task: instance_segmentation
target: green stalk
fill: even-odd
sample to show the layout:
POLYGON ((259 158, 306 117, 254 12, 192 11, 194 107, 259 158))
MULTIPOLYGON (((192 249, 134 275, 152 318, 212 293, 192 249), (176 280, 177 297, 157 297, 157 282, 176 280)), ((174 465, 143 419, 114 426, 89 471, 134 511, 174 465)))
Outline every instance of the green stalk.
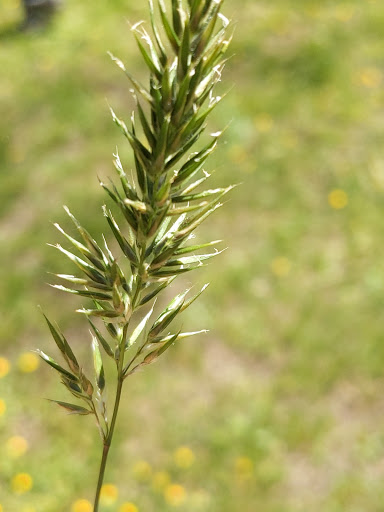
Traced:
MULTIPOLYGON (((104 442, 103 447, 102 457, 100 465, 98 480, 94 503, 94 512, 98 512, 99 508, 100 493, 103 483, 106 465, 108 457, 109 452, 112 442, 115 426, 119 408, 123 384, 124 380, 122 374, 119 374, 114 407, 112 419, 110 428, 108 432, 108 435, 104 442)), ((123 361, 123 357, 120 359, 123 361)))
POLYGON ((98 480, 95 498, 93 511, 98 512, 99 508, 99 506, 100 494, 104 478, 105 470, 109 451, 110 445, 104 444, 103 449, 102 457, 100 467, 98 480))
POLYGON ((112 443, 115 426, 120 404, 122 390, 124 379, 123 374, 125 347, 126 340, 129 324, 129 318, 124 326, 122 338, 120 345, 120 352, 117 371, 117 386, 113 413, 110 426, 108 430, 108 433, 104 440, 103 447, 102 457, 100 466, 97 486, 94 503, 94 512, 98 512, 99 506, 100 494, 104 478, 105 470, 110 447, 112 443))
POLYGON ((144 244, 141 249, 141 256, 138 270, 138 274, 136 290, 132 306, 132 311, 124 326, 121 342, 119 348, 119 357, 117 369, 117 382, 116 393, 113 412, 110 426, 107 435, 104 439, 102 456, 100 465, 97 485, 94 503, 94 512, 98 512, 99 508, 100 494, 104 479, 105 471, 109 453, 113 438, 117 418, 119 409, 124 379, 124 372, 123 374, 124 364, 125 348, 130 320, 136 308, 137 300, 140 295, 142 283, 142 278, 141 274, 144 257, 146 249, 146 245, 144 244))

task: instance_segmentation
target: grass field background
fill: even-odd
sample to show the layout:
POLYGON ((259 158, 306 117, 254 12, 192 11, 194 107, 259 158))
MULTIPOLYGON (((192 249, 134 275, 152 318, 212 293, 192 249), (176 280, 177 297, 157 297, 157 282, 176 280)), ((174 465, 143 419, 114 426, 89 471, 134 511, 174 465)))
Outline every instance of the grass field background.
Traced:
MULTIPOLYGON (((227 0, 224 13, 236 21, 233 55, 226 68, 222 88, 231 90, 224 103, 212 116, 208 130, 214 132, 230 123, 217 153, 207 168, 214 172, 211 185, 241 183, 223 209, 199 229, 200 240, 224 238, 228 250, 213 263, 179 285, 213 283, 185 316, 185 328, 209 328, 211 332, 173 348, 160 361, 128 381, 106 480, 102 512, 153 512, 177 510, 184 512, 382 512, 384 500, 384 80, 384 5, 381 1, 227 0)), ((72 312, 80 303, 47 287, 48 273, 72 270, 46 242, 62 241, 51 222, 69 226, 61 205, 66 203, 91 233, 108 232, 100 207, 106 199, 96 177, 113 176, 112 153, 117 145, 127 168, 132 158, 122 136, 110 119, 107 101, 121 117, 129 118, 132 106, 128 83, 106 54, 107 49, 119 56, 138 77, 144 70, 127 24, 147 17, 146 3, 129 0, 82 2, 68 0, 51 29, 39 34, 21 34, 14 30, 23 14, 16 0, 2 0, 0 12, 0 512, 89 512, 100 455, 99 435, 90 418, 70 417, 42 398, 68 399, 54 372, 37 364, 28 352, 38 346, 55 355, 54 348, 36 305, 57 321, 88 363, 90 339, 83 317, 72 312)))

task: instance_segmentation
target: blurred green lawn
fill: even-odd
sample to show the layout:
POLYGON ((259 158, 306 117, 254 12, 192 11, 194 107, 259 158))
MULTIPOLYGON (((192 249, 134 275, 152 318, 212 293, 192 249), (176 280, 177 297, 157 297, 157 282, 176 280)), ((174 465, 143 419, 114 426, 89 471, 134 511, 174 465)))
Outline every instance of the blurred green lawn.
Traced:
MULTIPOLYGON (((210 165, 213 185, 241 183, 224 208, 199 231, 201 239, 224 238, 229 248, 214 264, 190 276, 192 282, 213 284, 185 317, 185 327, 210 329, 210 333, 175 347, 160 362, 129 380, 106 481, 114 486, 104 512, 122 510, 123 502, 133 502, 140 512, 179 510, 183 512, 382 512, 384 499, 384 377, 384 260, 384 4, 378 0, 321 1, 317 0, 226 0, 225 13, 237 21, 232 59, 228 63, 222 90, 233 89, 211 120, 211 132, 230 124, 220 148, 210 165)), ((144 72, 127 24, 146 17, 146 3, 127 0, 80 2, 69 0, 52 28, 44 33, 25 35, 12 31, 22 17, 17 0, 3 0, 0 7, 0 317, 0 512, 69 512, 75 500, 92 500, 100 451, 98 435, 90 418, 70 418, 42 398, 68 398, 47 367, 31 373, 21 355, 38 346, 55 353, 36 304, 57 320, 87 361, 89 338, 83 319, 72 312, 80 303, 47 288, 48 272, 66 271, 66 263, 46 243, 60 240, 50 221, 67 224, 61 205, 66 203, 91 232, 107 231, 100 207, 105 199, 96 177, 112 176, 111 155, 117 145, 128 167, 131 157, 122 136, 110 120, 106 98, 120 116, 129 117, 132 106, 128 83, 106 55, 107 49, 120 57, 137 76, 144 72), (34 482, 29 492, 19 493, 16 475, 29 474, 34 482)))

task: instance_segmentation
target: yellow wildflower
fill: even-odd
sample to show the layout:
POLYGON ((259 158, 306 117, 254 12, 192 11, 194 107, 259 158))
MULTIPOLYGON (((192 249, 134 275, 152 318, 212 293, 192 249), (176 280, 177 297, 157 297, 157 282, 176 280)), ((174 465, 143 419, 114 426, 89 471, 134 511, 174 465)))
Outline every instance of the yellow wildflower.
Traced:
POLYGON ((377 68, 373 67, 369 67, 364 69, 360 71, 359 76, 359 80, 361 84, 368 88, 376 88, 381 84, 383 76, 381 71, 377 68))
POLYGON ((139 510, 137 507, 137 506, 130 502, 126 502, 128 503, 123 503, 119 509, 119 512, 139 512, 139 510))
POLYGON ((87 500, 83 499, 81 499, 74 502, 71 508, 71 512, 91 512, 93 511, 93 507, 91 503, 87 500))
POLYGON ((10 365, 11 367, 9 360, 3 357, 0 357, 0 378, 2 378, 6 376, 9 373, 10 369, 10 365))
POLYGON ((2 399, 0 399, 0 417, 4 415, 6 411, 6 404, 4 400, 2 399))
POLYGON ((334 209, 338 210, 342 209, 346 207, 348 203, 348 196, 346 192, 344 190, 340 189, 334 189, 329 193, 328 198, 328 202, 330 206, 334 209))
POLYGON ((192 466, 195 461, 195 456, 192 450, 187 446, 181 446, 175 451, 174 456, 174 460, 177 466, 183 469, 186 469, 192 466))
POLYGON ((292 266, 291 262, 285 257, 280 257, 273 259, 270 265, 272 271, 276 276, 280 277, 284 277, 286 276, 290 273, 292 266))
POLYGON ((31 373, 35 371, 36 371, 39 366, 40 362, 39 358, 36 354, 28 352, 24 352, 26 353, 21 354, 19 358, 17 363, 18 367, 19 370, 24 373, 31 373))
POLYGON ((118 498, 118 489, 115 485, 111 484, 105 484, 101 487, 100 498, 102 503, 106 505, 110 505, 114 504, 117 500, 118 498))
POLYGON ((23 494, 31 490, 33 485, 33 480, 31 476, 27 473, 21 473, 17 474, 12 478, 11 485, 13 492, 17 494, 23 494))
POLYGON ((170 484, 165 488, 164 495, 165 499, 169 505, 174 506, 178 506, 185 502, 186 496, 186 492, 184 487, 178 484, 170 484))
POLYGON ((13 458, 17 458, 20 457, 25 454, 28 449, 28 443, 26 439, 20 436, 12 436, 7 440, 6 445, 6 449, 9 456, 13 458))
POLYGON ((241 478, 242 479, 246 479, 252 476, 254 468, 254 464, 252 460, 250 458, 246 457, 238 457, 235 461, 235 469, 237 476, 241 478))

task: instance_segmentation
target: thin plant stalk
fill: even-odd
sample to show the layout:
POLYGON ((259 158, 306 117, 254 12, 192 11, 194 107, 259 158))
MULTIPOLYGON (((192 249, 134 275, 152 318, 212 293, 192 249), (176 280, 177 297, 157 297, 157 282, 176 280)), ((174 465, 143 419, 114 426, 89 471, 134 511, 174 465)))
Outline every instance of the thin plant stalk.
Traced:
POLYGON ((99 508, 100 495, 102 486, 104 480, 104 476, 109 452, 112 442, 114 430, 119 408, 123 383, 123 379, 119 377, 116 393, 114 409, 112 418, 111 425, 108 436, 104 441, 102 454, 97 485, 94 503, 94 512, 98 512, 99 508))
MULTIPOLYGON (((103 448, 96 491, 94 503, 94 512, 98 512, 99 508, 100 495, 103 482, 109 452, 112 442, 119 408, 124 380, 123 372, 124 356, 124 351, 122 351, 119 359, 117 381, 116 393, 113 412, 110 427, 109 427, 107 436, 103 439, 103 448)), ((128 327, 128 322, 125 326, 128 327)), ((123 338, 125 341, 125 336, 123 338)))
POLYGON ((221 133, 215 133, 199 148, 192 150, 204 132, 209 115, 222 99, 215 95, 215 86, 220 82, 230 38, 227 33, 229 22, 220 12, 223 0, 171 0, 169 13, 163 0, 158 0, 156 12, 152 0, 148 0, 152 37, 141 23, 134 25, 132 31, 149 74, 149 85, 145 86, 135 79, 118 58, 110 56, 128 77, 136 106, 128 124, 119 118, 111 108, 112 117, 131 147, 134 156, 135 176, 129 180, 117 151, 113 158, 120 184, 100 182, 112 205, 102 207, 112 237, 119 248, 119 255, 115 256, 103 234, 101 243, 97 242, 65 206, 66 211, 76 227, 77 238, 55 225, 73 249, 69 250, 58 244, 53 246, 77 267, 78 275, 55 274, 66 286, 54 283, 54 288, 89 299, 90 305, 77 311, 86 316, 90 326, 94 367, 94 376, 87 377, 65 335, 45 316, 47 324, 64 362, 60 364, 41 350, 37 350, 44 361, 57 371, 65 388, 77 399, 77 403, 52 400, 72 414, 94 415, 102 441, 102 454, 93 511, 98 512, 100 498, 108 457, 114 434, 125 380, 138 370, 153 362, 171 346, 189 337, 206 331, 183 332, 172 327, 175 320, 197 299, 207 286, 190 297, 190 289, 176 295, 165 308, 160 304, 163 293, 176 278, 205 265, 208 260, 221 253, 216 249, 212 250, 220 241, 201 243, 191 242, 199 225, 220 207, 223 199, 232 187, 210 189, 204 187, 210 175, 205 169, 206 162, 217 146, 221 133), (107 380, 114 380, 116 392, 112 414, 109 418, 105 394, 107 380), (103 360, 107 356, 114 361, 117 373, 112 377, 105 374, 103 360))

